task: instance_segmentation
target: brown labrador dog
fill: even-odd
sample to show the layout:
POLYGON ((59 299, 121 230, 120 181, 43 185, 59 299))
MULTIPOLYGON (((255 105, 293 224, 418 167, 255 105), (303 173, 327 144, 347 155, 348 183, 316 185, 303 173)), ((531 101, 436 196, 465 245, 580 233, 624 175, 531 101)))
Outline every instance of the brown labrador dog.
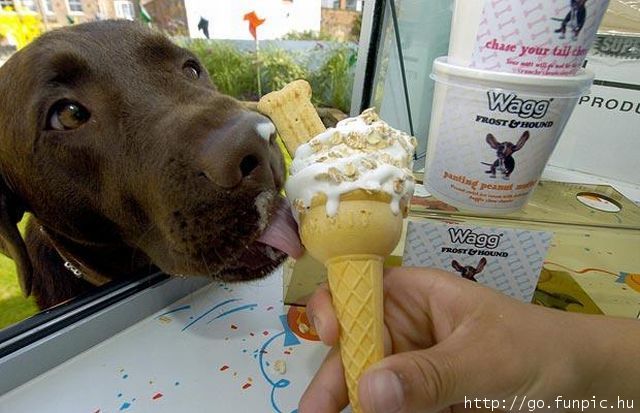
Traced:
POLYGON ((192 53, 171 43, 167 38, 137 24, 124 21, 106 21, 79 25, 48 32, 14 55, 0 69, 0 247, 15 261, 24 292, 35 296, 41 309, 59 303, 108 281, 137 278, 159 270, 175 275, 197 275, 235 281, 257 278, 274 270, 288 254, 300 255, 299 241, 280 193, 284 179, 283 159, 274 137, 274 126, 267 118, 246 110, 239 102, 216 91, 206 71, 192 53), (31 213, 24 241, 16 225, 25 212, 31 213))

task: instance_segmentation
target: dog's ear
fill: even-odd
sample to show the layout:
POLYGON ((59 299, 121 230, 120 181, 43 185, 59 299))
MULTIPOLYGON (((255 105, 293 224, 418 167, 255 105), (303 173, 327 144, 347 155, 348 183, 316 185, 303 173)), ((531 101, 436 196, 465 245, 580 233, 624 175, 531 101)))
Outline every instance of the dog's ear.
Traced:
POLYGON ((520 138, 513 149, 513 152, 520 150, 524 145, 529 138, 530 134, 529 135, 529 131, 525 131, 520 138))
POLYGON ((499 144, 495 137, 491 134, 489 132, 486 137, 486 141, 493 149, 497 149, 499 144))
POLYGON ((32 264, 27 251, 26 245, 18 229, 17 224, 22 218, 25 211, 20 202, 8 187, 5 182, 2 176, 0 176, 0 248, 3 253, 14 260, 17 269, 20 285, 23 292, 26 296, 30 295, 32 284, 32 264))
POLYGON ((479 263, 476 269, 476 274, 481 273, 484 268, 487 262, 486 258, 483 257, 479 262, 479 263))
POLYGON ((464 268, 455 260, 452 260, 452 266, 456 271, 461 272, 462 272, 464 268))

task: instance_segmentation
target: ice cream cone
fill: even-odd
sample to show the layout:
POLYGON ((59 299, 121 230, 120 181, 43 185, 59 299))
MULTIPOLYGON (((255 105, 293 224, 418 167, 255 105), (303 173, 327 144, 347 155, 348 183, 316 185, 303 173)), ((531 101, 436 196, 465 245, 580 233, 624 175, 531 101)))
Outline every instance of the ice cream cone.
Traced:
POLYGON ((274 122, 290 154, 294 156, 286 186, 287 196, 291 202, 293 215, 298 220, 300 237, 309 254, 327 266, 330 287, 340 326, 340 347, 350 401, 354 412, 361 412, 357 391, 358 381, 365 370, 384 356, 383 335, 383 297, 382 280, 384 259, 393 251, 401 236, 403 219, 406 215, 407 203, 413 194, 414 180, 411 170, 417 139, 389 126, 380 119, 373 109, 368 109, 358 116, 340 121, 335 127, 325 130, 310 100, 311 89, 308 83, 302 80, 293 82, 282 89, 264 96, 257 107, 274 122))
POLYGON ((328 216, 326 210, 326 197, 321 195, 315 197, 308 209, 300 215, 300 236, 309 253, 327 266, 329 283, 340 326, 340 348, 349 396, 353 412, 361 412, 358 396, 358 383, 362 374, 370 366, 384 357, 383 330, 383 262, 399 241, 402 229, 403 213, 394 214, 389 205, 392 197, 380 192, 371 193, 363 190, 357 190, 341 196, 338 212, 335 216, 328 216))

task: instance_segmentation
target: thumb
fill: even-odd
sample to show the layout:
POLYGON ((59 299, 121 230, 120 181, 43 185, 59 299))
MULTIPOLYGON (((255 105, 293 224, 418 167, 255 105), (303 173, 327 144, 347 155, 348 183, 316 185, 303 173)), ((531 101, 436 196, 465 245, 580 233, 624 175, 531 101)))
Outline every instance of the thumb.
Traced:
POLYGON ((368 413, 436 412, 447 406, 459 402, 467 389, 463 388, 464 382, 463 377, 468 376, 462 371, 464 366, 459 362, 459 358, 442 351, 437 346, 429 349, 396 354, 385 359, 367 371, 362 377, 359 384, 359 399, 364 411, 368 413))

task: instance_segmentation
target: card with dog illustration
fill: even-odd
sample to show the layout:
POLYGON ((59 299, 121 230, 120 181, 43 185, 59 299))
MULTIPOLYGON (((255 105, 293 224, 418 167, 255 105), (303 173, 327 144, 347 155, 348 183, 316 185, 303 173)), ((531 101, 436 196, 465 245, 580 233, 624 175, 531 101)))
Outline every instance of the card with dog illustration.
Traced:
POLYGON ((595 40, 596 32, 608 5, 609 0, 546 0, 528 1, 486 0, 478 28, 475 47, 471 61, 471 67, 522 74, 571 76, 580 69, 588 51, 595 40))
POLYGON ((409 221, 403 260, 404 266, 434 267, 455 273, 472 282, 481 283, 525 302, 531 301, 549 245, 553 236, 551 232, 533 231, 520 229, 473 226, 427 222, 409 221))

